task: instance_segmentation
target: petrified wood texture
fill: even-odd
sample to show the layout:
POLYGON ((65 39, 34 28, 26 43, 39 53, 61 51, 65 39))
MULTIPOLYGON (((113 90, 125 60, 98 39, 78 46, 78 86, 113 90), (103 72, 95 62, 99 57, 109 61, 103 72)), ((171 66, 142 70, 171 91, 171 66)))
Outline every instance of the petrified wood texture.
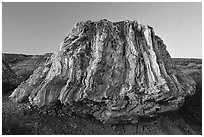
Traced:
POLYGON ((88 21, 77 23, 71 31, 66 37, 60 46, 59 51, 52 55, 51 59, 46 62, 44 66, 40 66, 27 81, 23 82, 11 95, 11 99, 17 102, 22 102, 28 99, 31 104, 40 107, 46 106, 58 100, 63 104, 67 104, 74 107, 77 102, 81 102, 88 107, 88 112, 101 121, 109 122, 121 120, 131 120, 141 116, 153 116, 158 113, 169 111, 177 109, 183 104, 185 96, 195 92, 195 82, 190 78, 184 75, 177 68, 170 64, 170 57, 162 40, 154 33, 153 28, 140 24, 135 21, 130 21, 112 22, 105 20, 101 20, 97 22, 88 21))

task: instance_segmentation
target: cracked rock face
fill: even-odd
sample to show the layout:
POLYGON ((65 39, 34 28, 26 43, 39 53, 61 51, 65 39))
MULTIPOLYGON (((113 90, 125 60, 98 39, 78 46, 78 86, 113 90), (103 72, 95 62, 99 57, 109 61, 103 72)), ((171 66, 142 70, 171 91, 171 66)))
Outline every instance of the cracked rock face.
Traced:
POLYGON ((77 23, 75 26, 65 38, 58 51, 42 66, 35 70, 32 76, 26 81, 20 84, 10 97, 14 102, 23 102, 27 99, 33 105, 40 107, 47 106, 52 103, 58 101, 64 104, 67 104, 75 108, 77 103, 82 103, 85 107, 87 112, 103 122, 132 121, 140 116, 153 116, 159 113, 178 109, 183 103, 186 95, 192 95, 195 91, 195 83, 191 78, 186 76, 177 68, 170 63, 171 58, 163 42, 159 37, 155 35, 153 28, 148 26, 142 25, 135 21, 130 21, 112 22, 105 20, 101 20, 96 22, 89 21, 77 23))

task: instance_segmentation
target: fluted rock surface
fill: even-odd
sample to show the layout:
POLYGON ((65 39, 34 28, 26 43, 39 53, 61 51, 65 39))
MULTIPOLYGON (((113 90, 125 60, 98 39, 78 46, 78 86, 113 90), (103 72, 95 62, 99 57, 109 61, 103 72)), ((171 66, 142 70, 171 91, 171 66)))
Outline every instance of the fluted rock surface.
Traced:
POLYGON ((14 91, 10 97, 13 101, 20 102, 27 100, 33 105, 40 107, 46 106, 58 100, 63 104, 67 104, 75 108, 79 102, 83 105, 82 110, 91 114, 101 121, 108 122, 127 120, 131 121, 138 118, 138 116, 153 116, 159 113, 178 109, 183 103, 186 95, 194 94, 195 90, 195 83, 191 78, 186 76, 178 69, 169 62, 171 58, 163 42, 159 37, 155 35, 153 28, 148 26, 142 25, 135 21, 130 21, 112 22, 105 20, 101 20, 96 22, 89 21, 77 23, 75 26, 65 38, 58 51, 42 66, 35 70, 33 74, 28 80, 24 82, 14 91))

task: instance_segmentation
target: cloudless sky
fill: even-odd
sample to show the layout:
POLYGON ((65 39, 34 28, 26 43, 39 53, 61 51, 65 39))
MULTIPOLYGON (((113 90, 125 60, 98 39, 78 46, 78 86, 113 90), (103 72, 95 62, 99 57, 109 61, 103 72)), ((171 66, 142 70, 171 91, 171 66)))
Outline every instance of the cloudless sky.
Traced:
POLYGON ((145 25, 149 25, 153 27, 156 34, 162 38, 167 47, 167 49, 172 57, 189 57, 202 58, 202 3, 183 3, 185 2, 177 3, 160 3, 156 2, 152 3, 141 3, 137 2, 131 3, 126 3, 122 2, 118 3, 78 3, 69 3, 71 2, 63 3, 4 3, 2 5, 2 52, 11 53, 40 54, 44 54, 50 52, 57 52, 59 45, 62 42, 66 35, 76 23, 77 21, 90 20, 96 21, 105 18, 111 21, 130 20, 136 20, 145 25))

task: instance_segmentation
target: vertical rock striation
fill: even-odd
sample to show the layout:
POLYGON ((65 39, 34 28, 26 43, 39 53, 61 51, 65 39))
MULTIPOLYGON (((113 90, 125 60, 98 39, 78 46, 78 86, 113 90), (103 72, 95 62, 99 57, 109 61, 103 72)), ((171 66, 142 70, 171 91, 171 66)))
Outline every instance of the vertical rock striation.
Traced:
POLYGON ((21 102, 28 100, 33 105, 40 107, 46 106, 59 100, 61 103, 76 107, 76 104, 80 102, 88 108, 88 112, 100 120, 106 122, 114 122, 122 120, 127 120, 131 121, 138 118, 138 116, 153 116, 158 113, 175 110, 179 108, 183 103, 186 95, 194 94, 195 90, 195 82, 190 78, 186 76, 177 68, 170 63, 171 58, 163 42, 159 37, 155 35, 153 28, 148 26, 142 25, 135 21, 130 21, 112 22, 105 20, 95 22, 89 21, 79 22, 75 26, 65 38, 58 51, 42 66, 35 70, 32 76, 26 81, 20 84, 18 88, 14 91, 10 97, 14 102, 21 102))

